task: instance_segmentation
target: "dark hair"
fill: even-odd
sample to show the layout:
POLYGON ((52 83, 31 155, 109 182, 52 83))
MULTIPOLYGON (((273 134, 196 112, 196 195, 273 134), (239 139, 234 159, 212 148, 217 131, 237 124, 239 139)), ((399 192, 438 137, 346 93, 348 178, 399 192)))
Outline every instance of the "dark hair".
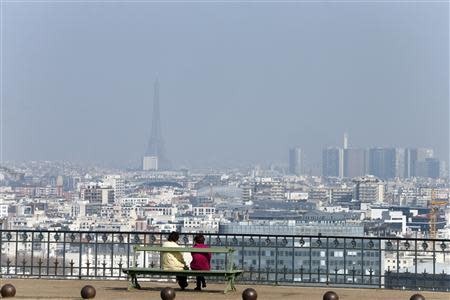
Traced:
POLYGON ((179 239, 179 233, 174 231, 175 232, 171 232, 168 237, 167 239, 168 241, 177 242, 179 239))
POLYGON ((194 237, 194 242, 197 244, 204 244, 205 240, 204 236, 201 234, 199 234, 194 237))

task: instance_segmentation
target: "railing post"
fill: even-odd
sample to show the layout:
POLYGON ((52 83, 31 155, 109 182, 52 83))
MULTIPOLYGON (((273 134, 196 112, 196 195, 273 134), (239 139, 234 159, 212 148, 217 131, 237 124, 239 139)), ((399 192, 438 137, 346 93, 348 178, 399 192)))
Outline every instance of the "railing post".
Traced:
POLYGON ((22 275, 25 275, 26 264, 26 260, 24 255, 22 261, 22 266, 23 270, 22 271, 22 275))
POLYGON ((259 235, 258 242, 258 281, 262 280, 261 279, 261 254, 262 256, 261 249, 261 238, 259 235))
POLYGON ((80 231, 79 236, 79 253, 78 270, 78 278, 81 279, 82 277, 82 234, 80 231))
POLYGON ((383 287, 384 279, 383 281, 384 272, 382 264, 382 248, 383 244, 381 239, 378 239, 378 259, 379 277, 379 288, 381 288, 383 287))
POLYGON ((59 275, 58 274, 57 271, 58 273, 58 265, 59 263, 57 259, 56 258, 54 263, 55 265, 55 276, 59 275))
POLYGON ((73 275, 74 263, 73 259, 71 259, 70 264, 70 273, 72 277, 73 275))
POLYGON ((42 266, 43 262, 41 257, 40 256, 38 263, 38 277, 41 278, 42 270, 42 266))
POLYGON ((396 242, 397 245, 396 250, 396 258, 397 280, 399 283, 400 273, 400 261, 399 263, 400 259, 400 242, 398 239, 396 242))
POLYGON ((329 237, 326 237, 326 256, 325 254, 326 262, 326 285, 329 285, 329 237))
POLYGON ((102 263, 103 271, 103 277, 106 277, 106 264, 105 257, 102 263))
POLYGON ((435 240, 433 240, 432 243, 432 251, 433 269, 433 290, 435 290, 436 286, 436 255, 435 240))
MULTIPOLYGON (((112 277, 114 277, 114 233, 112 233, 111 236, 111 243, 110 248, 111 246, 111 251, 110 258, 111 256, 110 266, 111 270, 110 275, 112 277)), ((120 276, 122 274, 119 274, 119 278, 120 276)))
MULTIPOLYGON (((279 272, 278 267, 279 267, 278 264, 278 237, 275 237, 275 284, 278 284, 278 270, 279 272)), ((270 247, 270 244, 269 245, 270 247)))
POLYGON ((360 247, 361 255, 361 283, 362 285, 366 284, 364 282, 365 271, 364 266, 364 248, 365 238, 361 238, 360 240, 361 244, 361 249, 360 247))
POLYGON ((33 275, 34 269, 33 271, 34 267, 34 232, 31 232, 31 249, 30 266, 30 274, 33 275))
POLYGON ((91 264, 89 260, 89 258, 88 258, 86 263, 87 273, 86 271, 86 276, 89 277, 90 264, 91 264))
POLYGON ((63 250, 62 267, 62 273, 64 277, 66 274, 66 256, 65 258, 66 252, 66 232, 63 232, 63 250))
POLYGON ((312 270, 312 239, 313 238, 309 237, 309 267, 308 274, 309 272, 309 277, 308 279, 311 284, 312 281, 312 273, 313 275, 312 270))
POLYGON ((14 274, 17 275, 18 258, 18 247, 19 233, 20 232, 16 231, 15 238, 15 261, 14 270, 15 270, 14 274))
POLYGON ((46 276, 49 276, 50 270, 50 265, 49 267, 50 263, 50 232, 47 232, 47 252, 46 269, 46 276))
MULTIPOLYGON (((127 243, 126 241, 127 245, 127 267, 131 266, 130 265, 130 249, 131 245, 130 244, 130 233, 128 233, 127 236, 127 243)), ((134 262, 136 261, 133 261, 133 267, 135 266, 134 262)))
POLYGON ((9 275, 10 273, 10 266, 11 262, 8 256, 6 263, 7 265, 7 273, 5 274, 9 275))
POLYGON ((355 267, 353 264, 352 273, 352 283, 355 283, 355 275, 356 269, 355 271, 355 267))
POLYGON ((292 252, 291 255, 292 255, 291 259, 292 263, 291 268, 292 266, 292 282, 295 282, 295 237, 292 237, 292 250, 291 248, 292 252))
POLYGON ((94 255, 94 276, 97 277, 98 263, 98 234, 97 232, 93 234, 95 234, 94 255))

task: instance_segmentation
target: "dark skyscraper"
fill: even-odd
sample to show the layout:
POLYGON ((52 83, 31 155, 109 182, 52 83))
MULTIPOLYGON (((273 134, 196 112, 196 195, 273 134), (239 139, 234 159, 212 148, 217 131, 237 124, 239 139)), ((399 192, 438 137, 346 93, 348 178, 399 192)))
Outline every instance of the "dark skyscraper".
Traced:
POLYGON ((369 158, 368 173, 382 179, 392 179, 396 177, 397 163, 397 152, 395 148, 370 148, 369 151, 369 158))
POLYGON ((432 178, 436 179, 440 177, 440 162, 438 159, 434 158, 427 158, 423 161, 419 161, 417 162, 416 171, 416 176, 419 177, 428 178, 432 178))
POLYGON ((330 147, 323 150, 322 161, 322 175, 326 177, 343 177, 343 149, 335 147, 330 147))
POLYGON ((404 160, 405 176, 406 178, 415 177, 420 177, 425 176, 423 164, 427 158, 433 158, 434 152, 432 149, 422 148, 406 148, 405 151, 404 160))
POLYGON ((154 98, 153 107, 152 124, 151 133, 148 145, 145 154, 143 161, 143 170, 166 170, 170 168, 170 163, 167 158, 165 150, 164 141, 162 135, 160 116, 159 89, 159 82, 157 78, 154 85, 154 98))
POLYGON ((352 178, 362 176, 366 174, 366 149, 348 148, 344 150, 344 177, 352 178))

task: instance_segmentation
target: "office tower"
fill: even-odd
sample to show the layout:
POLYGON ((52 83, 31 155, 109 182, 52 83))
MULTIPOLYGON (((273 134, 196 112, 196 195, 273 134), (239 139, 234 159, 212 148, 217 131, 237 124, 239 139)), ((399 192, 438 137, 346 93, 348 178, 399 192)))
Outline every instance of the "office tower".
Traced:
POLYGON ((353 180, 355 184, 353 198, 364 203, 381 203, 384 201, 385 185, 382 181, 377 178, 373 176, 367 176, 359 178, 353 180))
POLYGON ((448 178, 448 176, 447 163, 444 161, 440 161, 440 178, 448 178))
POLYGON ((330 147, 323 150, 322 161, 322 175, 326 177, 343 177, 343 166, 344 162, 343 153, 343 149, 336 147, 330 147))
POLYGON ((385 180, 388 179, 392 179, 396 177, 397 163, 397 152, 395 148, 371 148, 368 152, 368 174, 373 175, 380 178, 385 180))
POLYGON ((405 149, 401 148, 397 148, 395 149, 396 153, 396 158, 395 173, 395 177, 400 178, 405 178, 405 149))
POLYGON ((435 158, 426 158, 425 160, 427 168, 427 177, 431 178, 436 179, 440 177, 440 170, 441 164, 439 160, 435 158))
POLYGON ((304 161, 302 149, 298 147, 294 147, 296 148, 291 148, 289 151, 289 174, 300 175, 302 175, 304 171, 304 161))
POLYGON ((352 178, 362 176, 366 174, 366 149, 348 148, 344 150, 344 177, 352 178))
POLYGON ((440 162, 438 159, 434 158, 425 158, 425 160, 423 161, 419 161, 417 162, 416 175, 418 177, 431 178, 436 179, 440 177, 440 162))
POLYGON ((160 115, 159 92, 159 83, 156 79, 154 86, 154 91, 153 114, 151 133, 149 141, 143 161, 143 170, 158 170, 160 169, 165 170, 170 168, 170 163, 166 156, 164 142, 162 135, 161 126, 160 115))
POLYGON ((348 135, 349 134, 345 133, 344 134, 343 149, 347 149, 348 147, 348 135))
POLYGON ((415 177, 415 164, 417 160, 417 154, 415 150, 415 149, 406 148, 405 151, 404 157, 405 161, 404 168, 405 166, 404 174, 405 178, 415 177))
POLYGON ((435 152, 431 149, 425 148, 406 148, 404 154, 405 163, 404 164, 405 170, 404 174, 406 178, 415 177, 422 177, 419 173, 423 171, 423 164, 427 158, 432 158, 435 152))

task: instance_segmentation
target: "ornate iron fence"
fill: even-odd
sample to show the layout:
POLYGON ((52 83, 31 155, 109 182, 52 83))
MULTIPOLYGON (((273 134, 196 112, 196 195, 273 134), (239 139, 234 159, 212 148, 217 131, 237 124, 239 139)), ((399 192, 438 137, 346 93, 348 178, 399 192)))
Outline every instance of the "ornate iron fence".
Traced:
MULTIPOLYGON (((390 288, 401 289, 416 289, 450 291, 450 240, 433 239, 391 238, 339 236, 315 236, 224 234, 205 234, 207 244, 217 246, 228 246, 236 248, 234 260, 236 267, 246 271, 239 281, 263 284, 280 284, 390 288)), ((159 245, 166 239, 167 233, 141 232, 110 232, 2 230, 0 234, 0 269, 2 277, 27 277, 75 279, 79 278, 94 279, 127 278, 121 270, 132 265, 134 254, 137 259, 137 265, 156 268, 160 266, 160 258, 158 253, 133 253, 133 245, 159 245)), ((222 268, 226 264, 225 256, 213 255, 212 267, 216 269, 222 268)), ((191 245, 195 233, 181 233, 179 244, 191 245)))

